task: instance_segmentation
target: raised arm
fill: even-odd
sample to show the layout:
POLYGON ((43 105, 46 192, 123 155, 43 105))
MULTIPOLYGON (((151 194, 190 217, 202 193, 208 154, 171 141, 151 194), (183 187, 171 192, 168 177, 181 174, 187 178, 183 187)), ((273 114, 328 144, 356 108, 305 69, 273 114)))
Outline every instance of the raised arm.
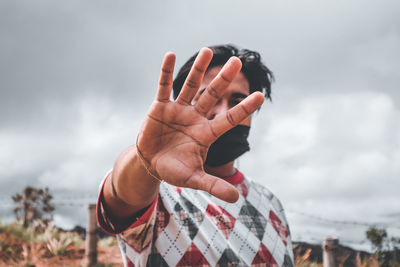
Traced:
POLYGON ((224 180, 206 173, 203 167, 209 146, 222 134, 238 124, 261 106, 264 100, 263 94, 259 92, 254 93, 226 112, 218 115, 210 121, 206 116, 241 69, 241 63, 238 58, 232 57, 208 86, 196 103, 192 101, 200 85, 208 65, 212 57, 212 51, 204 47, 199 53, 176 101, 170 101, 172 86, 175 57, 174 53, 167 53, 163 60, 157 96, 150 108, 139 133, 136 145, 129 148, 120 155, 115 164, 112 174, 106 181, 104 188, 104 200, 111 216, 118 220, 124 221, 130 218, 136 213, 150 205, 158 194, 160 180, 177 186, 203 190, 227 202, 235 202, 238 197, 238 192, 233 186, 224 180))

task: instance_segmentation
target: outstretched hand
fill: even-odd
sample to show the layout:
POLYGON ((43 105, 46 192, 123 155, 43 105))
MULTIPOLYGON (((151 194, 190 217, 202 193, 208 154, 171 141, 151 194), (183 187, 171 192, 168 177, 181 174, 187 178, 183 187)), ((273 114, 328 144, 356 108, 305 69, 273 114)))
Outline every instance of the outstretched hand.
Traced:
POLYGON ((170 184, 177 186, 203 190, 225 201, 234 202, 238 199, 238 193, 234 186, 222 179, 205 172, 203 166, 209 146, 220 136, 249 116, 262 105, 264 98, 263 94, 259 92, 254 93, 226 112, 218 115, 211 120, 207 119, 207 113, 212 109, 236 75, 241 71, 241 61, 235 57, 230 58, 218 74, 207 87, 196 103, 192 101, 199 88, 208 65, 213 57, 211 49, 203 48, 199 53, 176 101, 170 101, 173 79, 173 72, 175 61, 175 56, 172 52, 165 55, 162 65, 158 91, 155 100, 151 106, 137 139, 137 149, 142 158, 143 163, 150 173, 170 184))

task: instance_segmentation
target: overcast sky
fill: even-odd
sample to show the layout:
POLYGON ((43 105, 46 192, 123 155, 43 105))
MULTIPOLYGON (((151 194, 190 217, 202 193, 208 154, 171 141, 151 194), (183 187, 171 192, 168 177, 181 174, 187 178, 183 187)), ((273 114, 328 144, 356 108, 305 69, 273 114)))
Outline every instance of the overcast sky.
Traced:
POLYGON ((86 223, 86 208, 75 203, 87 203, 94 200, 101 179, 123 149, 134 142, 143 117, 154 96, 162 57, 168 50, 177 53, 177 67, 202 46, 230 43, 261 52, 264 62, 275 74, 276 82, 273 86, 273 103, 266 103, 253 119, 250 141, 252 149, 237 162, 241 170, 253 179, 269 187, 281 200, 286 210, 294 240, 319 241, 326 235, 337 235, 346 243, 362 244, 367 226, 334 224, 323 220, 350 221, 388 226, 391 233, 400 234, 400 91, 400 1, 265 1, 187 1, 0 1, 0 195, 0 211, 3 219, 10 215, 11 206, 6 204, 9 197, 26 186, 49 187, 59 204, 56 208, 56 222, 65 227, 86 223))

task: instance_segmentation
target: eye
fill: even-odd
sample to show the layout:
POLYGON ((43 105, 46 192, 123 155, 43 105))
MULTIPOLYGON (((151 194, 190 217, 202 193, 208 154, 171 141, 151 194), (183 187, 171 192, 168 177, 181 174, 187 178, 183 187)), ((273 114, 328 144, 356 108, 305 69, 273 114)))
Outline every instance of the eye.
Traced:
POLYGON ((197 94, 195 96, 192 101, 193 101, 195 104, 203 93, 204 93, 205 89, 204 87, 203 89, 199 90, 197 94))
POLYGON ((238 104, 245 99, 243 98, 245 97, 236 97, 232 99, 230 104, 231 104, 232 107, 237 105, 238 104))

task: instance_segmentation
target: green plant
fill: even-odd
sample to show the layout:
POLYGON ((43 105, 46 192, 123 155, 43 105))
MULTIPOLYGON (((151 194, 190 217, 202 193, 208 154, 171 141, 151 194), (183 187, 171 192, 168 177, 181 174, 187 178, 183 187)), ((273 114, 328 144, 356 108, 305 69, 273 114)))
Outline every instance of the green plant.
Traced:
MULTIPOLYGON (((15 223, 7 225, 0 224, 0 249, 2 253, 0 255, 0 263, 7 263, 7 265, 11 265, 21 260, 30 255, 30 247, 37 242, 37 237, 35 232, 32 227, 24 228, 22 225, 15 223)), ((43 244, 39 244, 35 247, 36 250, 39 246, 43 247, 43 244)), ((37 254, 38 250, 33 254, 37 254)))
POLYGON ((105 264, 107 263, 96 263, 95 267, 112 267, 115 265, 111 263, 109 263, 105 264))
POLYGON ((118 245, 117 242, 116 238, 112 236, 107 237, 103 238, 98 241, 98 247, 102 248, 106 248, 116 246, 118 245))
POLYGON ((47 251, 43 244, 39 243, 34 243, 28 244, 24 243, 23 245, 22 243, 22 255, 24 259, 25 266, 35 266, 34 264, 40 263, 42 258, 46 253, 47 251))
POLYGON ((44 234, 47 240, 46 243, 48 250, 54 255, 65 255, 70 247, 74 245, 80 245, 84 242, 83 241, 78 234, 69 232, 64 232, 60 230, 53 226, 49 226, 46 230, 44 234))

